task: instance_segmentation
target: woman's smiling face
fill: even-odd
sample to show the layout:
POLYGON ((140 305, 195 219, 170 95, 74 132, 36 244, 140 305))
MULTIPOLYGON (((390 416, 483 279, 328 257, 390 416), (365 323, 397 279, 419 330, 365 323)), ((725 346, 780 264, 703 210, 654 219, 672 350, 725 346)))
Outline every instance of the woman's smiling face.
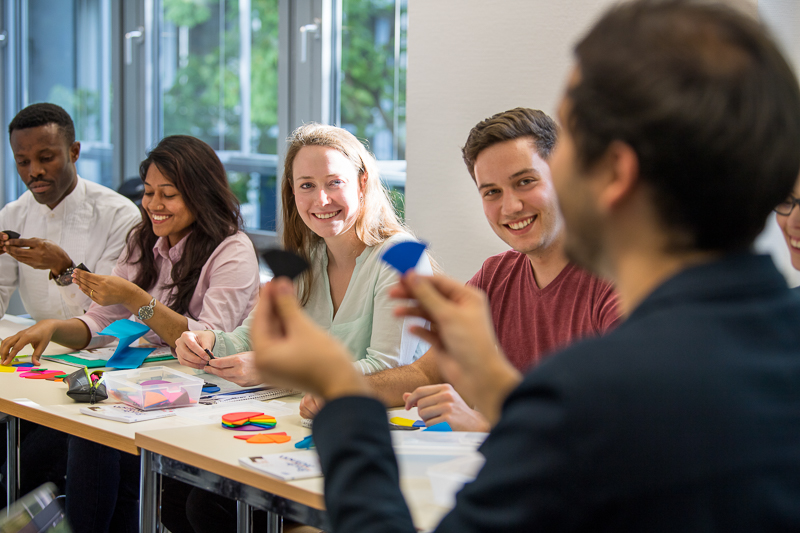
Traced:
MULTIPOLYGON (((795 269, 800 270, 800 206, 793 205, 789 215, 776 214, 776 219, 786 241, 790 254, 792 264, 795 269)), ((800 178, 796 183, 792 195, 792 199, 796 199, 800 198, 800 178)))
POLYGON ((362 193, 357 169, 347 157, 336 149, 322 146, 305 146, 298 151, 293 163, 293 191, 298 213, 307 226, 316 234, 324 239, 333 238, 347 233, 352 230, 359 213, 362 193))
POLYGON ((155 163, 149 166, 144 184, 145 190, 142 205, 151 220, 154 233, 160 237, 167 237, 171 247, 176 244, 191 231, 191 225, 195 222, 195 217, 186 205, 181 194, 172 182, 161 173, 155 163))

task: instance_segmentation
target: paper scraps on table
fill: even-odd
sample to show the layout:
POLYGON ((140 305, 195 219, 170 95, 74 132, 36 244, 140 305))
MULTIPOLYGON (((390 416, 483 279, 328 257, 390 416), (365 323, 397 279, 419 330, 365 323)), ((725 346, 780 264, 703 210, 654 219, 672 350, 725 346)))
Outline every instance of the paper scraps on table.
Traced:
POLYGON ((393 245, 383 253, 381 259, 394 268, 402 275, 417 265, 423 252, 425 251, 426 247, 424 243, 413 241, 407 241, 393 245))
POLYGON ((273 273, 275 278, 282 276, 288 277, 293 280, 303 272, 309 268, 309 265, 305 259, 294 253, 275 248, 264 251, 261 256, 273 273))
POLYGON ((240 431, 261 431, 265 429, 271 429, 275 427, 277 423, 276 419, 272 416, 266 415, 262 412, 238 412, 226 414, 222 416, 222 427, 233 430, 240 431))
POLYGON ((440 422, 425 429, 422 431, 445 432, 451 432, 452 429, 448 422, 440 422))
POLYGON ((47 379, 54 376, 63 374, 63 371, 59 370, 52 370, 42 369, 26 372, 20 373, 20 377, 28 379, 47 379))
POLYGON ((309 449, 315 447, 312 435, 308 435, 303 439, 295 444, 295 448, 300 449, 309 449))
POLYGON ((392 424, 405 427, 414 428, 423 428, 426 426, 424 421, 420 420, 413 420, 401 417, 393 417, 388 421, 392 424))
POLYGON ((124 319, 118 320, 106 327, 100 334, 113 336, 119 339, 119 343, 117 349, 108 361, 105 366, 118 369, 131 369, 138 368, 155 348, 148 348, 130 347, 130 344, 147 333, 151 329, 143 324, 124 319))
POLYGON ((255 435, 235 435, 234 438, 244 440, 249 443, 283 443, 288 442, 292 439, 284 432, 277 432, 275 433, 267 433, 255 435))
POLYGON ((0 366, 0 372, 8 373, 12 373, 16 372, 16 369, 14 367, 8 366, 0 366))

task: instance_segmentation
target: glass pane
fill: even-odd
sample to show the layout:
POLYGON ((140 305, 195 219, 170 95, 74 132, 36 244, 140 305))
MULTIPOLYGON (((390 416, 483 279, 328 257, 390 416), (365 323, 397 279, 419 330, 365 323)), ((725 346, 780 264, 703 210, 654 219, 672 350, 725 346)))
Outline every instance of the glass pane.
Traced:
POLYGON ((342 126, 361 138, 367 140, 371 150, 379 160, 405 160, 405 132, 406 126, 405 97, 407 56, 406 52, 407 32, 407 0, 343 0, 341 111, 342 126))
POLYGON ((231 184, 242 202, 247 227, 275 230, 275 170, 277 155, 278 0, 162 0, 160 16, 160 86, 162 135, 187 134, 201 138, 217 150, 229 173, 231 184))
POLYGON ((27 45, 27 103, 51 102, 62 106, 71 116, 75 124, 77 138, 83 147, 76 167, 81 177, 112 187, 117 185, 115 177, 111 175, 113 145, 111 141, 111 29, 110 0, 64 0, 57 2, 46 0, 30 0, 28 4, 28 21, 27 36, 23 36, 23 46, 27 45))

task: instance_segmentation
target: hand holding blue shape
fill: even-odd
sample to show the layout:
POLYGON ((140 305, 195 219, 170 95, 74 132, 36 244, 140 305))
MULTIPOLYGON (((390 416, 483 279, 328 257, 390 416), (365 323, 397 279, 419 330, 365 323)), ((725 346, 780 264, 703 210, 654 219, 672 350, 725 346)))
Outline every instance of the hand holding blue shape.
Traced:
POLYGON ((145 348, 129 347, 130 344, 148 332, 150 328, 143 324, 125 319, 114 322, 107 327, 99 334, 113 336, 119 339, 119 343, 117 348, 112 356, 108 361, 106 366, 118 369, 129 369, 138 368, 155 348, 145 348))
POLYGON ((422 254, 427 247, 424 243, 413 241, 406 241, 394 245, 385 251, 382 256, 382 260, 397 270, 402 275, 417 265, 422 254))

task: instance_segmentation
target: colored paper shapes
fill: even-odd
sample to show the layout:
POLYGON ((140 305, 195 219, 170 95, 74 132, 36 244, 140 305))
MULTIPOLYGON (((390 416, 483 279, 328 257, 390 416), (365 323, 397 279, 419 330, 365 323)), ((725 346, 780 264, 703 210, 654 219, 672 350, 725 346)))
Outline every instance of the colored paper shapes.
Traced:
POLYGON ((269 249, 263 252, 261 256, 267 264, 275 278, 283 276, 293 279, 309 268, 308 263, 302 258, 296 254, 291 252, 279 249, 269 249))
POLYGON ((203 387, 202 389, 202 393, 207 394, 212 394, 220 391, 221 390, 219 386, 214 385, 214 386, 203 387))
POLYGON ((0 366, 0 372, 7 373, 12 373, 16 372, 16 369, 14 367, 8 366, 0 366))
POLYGON ((169 381, 154 379, 152 380, 148 380, 140 383, 138 384, 142 386, 160 384, 166 384, 170 383, 169 381))
POLYGON ((303 439, 295 444, 295 448, 300 449, 309 449, 315 446, 312 435, 309 435, 303 439))
POLYGON ((258 431, 264 431, 265 428, 258 426, 248 424, 241 426, 228 426, 223 424, 222 427, 226 429, 237 431, 247 431, 251 432, 258 431))
POLYGON ((269 433, 254 435, 237 435, 233 438, 244 440, 249 443, 283 443, 288 442, 292 439, 284 432, 277 432, 275 433, 269 433))
POLYGON ((267 415, 261 412, 236 412, 227 414, 222 416, 222 426, 227 429, 242 431, 261 431, 265 429, 271 429, 275 427, 277 422, 273 416, 267 415))
POLYGON ((27 363, 17 363, 12 365, 13 367, 22 368, 30 368, 35 366, 34 364, 30 362, 25 362, 27 363))
POLYGON ((385 251, 382 256, 382 260, 394 268, 402 275, 417 265, 422 254, 427 246, 423 243, 413 241, 397 243, 385 251))
POLYGON ((414 420, 409 419, 400 417, 392 417, 389 421, 394 424, 401 426, 408 427, 413 427, 414 423, 414 420))
POLYGON ((19 376, 27 379, 46 379, 50 377, 55 377, 56 375, 60 375, 64 372, 57 370, 45 370, 43 371, 39 371, 23 372, 19 376))
POLYGON ((422 430, 425 431, 444 432, 448 432, 452 431, 452 429, 448 422, 441 422, 422 430))
POLYGON ((425 422, 421 420, 417 420, 413 423, 412 427, 423 428, 427 427, 426 426, 425 422))
POLYGON ((143 363, 145 359, 155 348, 146 348, 130 347, 130 344, 147 333, 151 329, 143 324, 124 319, 118 320, 106 327, 100 334, 113 336, 119 338, 119 343, 117 348, 111 358, 107 361, 106 366, 119 369, 129 369, 138 368, 143 363))

